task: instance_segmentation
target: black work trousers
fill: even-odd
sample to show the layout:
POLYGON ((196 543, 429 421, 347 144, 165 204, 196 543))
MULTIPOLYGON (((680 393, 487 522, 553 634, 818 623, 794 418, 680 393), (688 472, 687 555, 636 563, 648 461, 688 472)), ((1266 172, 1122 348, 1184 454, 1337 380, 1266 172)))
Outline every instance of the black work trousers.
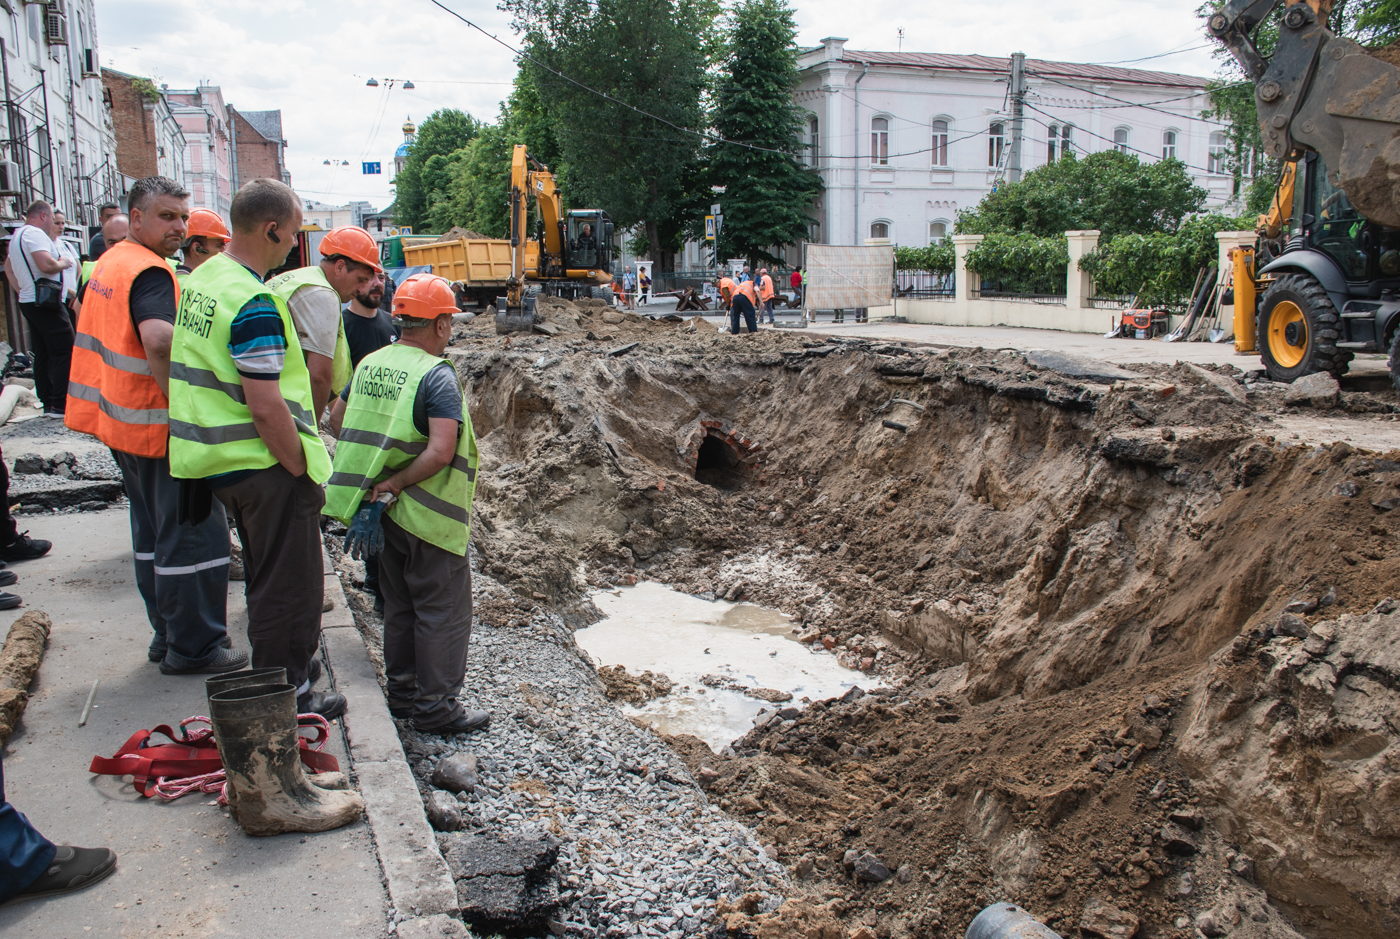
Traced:
POLYGON ((35 391, 46 411, 60 413, 65 410, 75 334, 68 312, 64 307, 44 307, 31 303, 19 303, 20 311, 30 328, 30 333, 35 391))
POLYGON ((386 515, 383 519, 385 546, 379 554, 379 581, 384 599, 384 655, 388 701, 392 708, 412 706, 413 721, 421 730, 434 728, 460 717, 465 710, 458 698, 463 686, 472 619, 471 571, 469 559, 434 545, 405 530, 386 515))
POLYGON ((733 300, 730 312, 730 332, 735 335, 739 334, 740 317, 742 314, 749 333, 757 332, 756 312, 752 303, 746 296, 736 295, 733 300))
POLYGON ((295 478, 278 463, 234 484, 212 490, 232 517, 243 548, 252 668, 284 667, 299 695, 309 690, 308 668, 320 642, 324 581, 320 519, 325 491, 306 474, 295 478))

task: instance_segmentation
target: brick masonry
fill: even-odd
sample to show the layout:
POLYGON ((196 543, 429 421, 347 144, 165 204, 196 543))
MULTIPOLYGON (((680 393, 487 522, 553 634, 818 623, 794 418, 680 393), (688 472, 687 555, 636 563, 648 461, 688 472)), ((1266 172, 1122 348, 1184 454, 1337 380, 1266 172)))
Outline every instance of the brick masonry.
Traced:
POLYGON ((142 178, 158 174, 158 144, 154 121, 154 103, 143 96, 133 85, 132 81, 104 70, 102 78, 104 88, 111 102, 111 112, 116 143, 116 158, 119 171, 129 177, 142 178))
POLYGON ((240 185, 256 178, 283 179, 283 169, 278 160, 279 141, 268 140, 234 108, 230 108, 235 139, 235 150, 237 158, 237 175, 240 185))
POLYGON ((700 420, 697 429, 692 432, 681 455, 691 475, 696 471, 700 446, 706 438, 713 437, 721 441, 735 452, 740 463, 746 467, 751 481, 759 485, 763 483, 762 471, 767 461, 765 449, 758 443, 750 439, 738 429, 718 420, 700 420))

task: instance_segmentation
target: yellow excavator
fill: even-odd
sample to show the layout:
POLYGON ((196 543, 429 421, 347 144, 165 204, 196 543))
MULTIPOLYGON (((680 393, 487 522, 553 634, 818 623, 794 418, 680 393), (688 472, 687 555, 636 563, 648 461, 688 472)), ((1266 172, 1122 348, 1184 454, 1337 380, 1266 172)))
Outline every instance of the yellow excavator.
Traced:
POLYGON ((1261 288, 1255 325, 1259 350, 1270 378, 1286 382, 1320 370, 1341 376, 1357 352, 1389 352, 1391 378, 1400 390, 1400 176, 1400 69, 1391 63, 1393 47, 1381 55, 1334 34, 1326 27, 1333 0, 1230 0, 1209 21, 1210 31, 1232 54, 1255 85, 1256 104, 1265 151, 1286 164, 1270 211, 1261 217, 1258 273, 1236 278, 1236 303, 1249 303, 1247 284, 1261 288), (1270 57, 1259 53, 1251 34, 1282 6, 1278 40, 1270 57))
POLYGON ((530 331, 537 322, 533 299, 540 294, 574 299, 590 297, 611 300, 613 224, 607 213, 597 209, 566 210, 556 176, 529 154, 525 145, 514 146, 509 193, 509 239, 511 250, 511 271, 506 296, 497 300, 497 333, 530 331), (534 233, 530 233, 530 199, 534 199, 534 233))

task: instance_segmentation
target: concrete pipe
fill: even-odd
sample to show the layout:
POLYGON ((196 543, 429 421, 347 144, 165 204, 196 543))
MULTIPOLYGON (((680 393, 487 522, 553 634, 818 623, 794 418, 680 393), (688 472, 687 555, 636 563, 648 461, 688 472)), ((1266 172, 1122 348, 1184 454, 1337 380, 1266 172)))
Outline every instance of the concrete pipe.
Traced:
POLYGON ((1010 903, 998 903, 987 907, 976 916, 966 931, 965 939, 1063 939, 1060 935, 1038 921, 1024 909, 1010 903))
POLYGON ((18 384, 6 384, 0 394, 0 426, 8 421, 24 392, 29 390, 18 384))

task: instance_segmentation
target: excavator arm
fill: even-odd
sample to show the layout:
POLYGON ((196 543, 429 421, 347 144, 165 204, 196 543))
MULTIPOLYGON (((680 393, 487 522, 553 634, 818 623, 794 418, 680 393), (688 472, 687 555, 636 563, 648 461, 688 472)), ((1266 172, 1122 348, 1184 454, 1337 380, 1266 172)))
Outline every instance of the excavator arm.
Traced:
POLYGON ((1328 168, 1332 184, 1342 189, 1360 214, 1383 226, 1400 227, 1400 69, 1368 54, 1357 42, 1335 36, 1326 26, 1333 0, 1231 0, 1209 20, 1210 33, 1228 49, 1255 84, 1256 104, 1265 151, 1276 159, 1295 161, 1305 150, 1319 153, 1328 168), (1277 45, 1268 58, 1261 54, 1252 39, 1253 30, 1280 6, 1284 6, 1277 45))
POLYGON ((1256 232, 1263 238, 1272 241, 1279 238, 1290 223, 1293 204, 1297 165, 1296 161, 1285 163, 1268 211, 1258 216, 1256 232))

